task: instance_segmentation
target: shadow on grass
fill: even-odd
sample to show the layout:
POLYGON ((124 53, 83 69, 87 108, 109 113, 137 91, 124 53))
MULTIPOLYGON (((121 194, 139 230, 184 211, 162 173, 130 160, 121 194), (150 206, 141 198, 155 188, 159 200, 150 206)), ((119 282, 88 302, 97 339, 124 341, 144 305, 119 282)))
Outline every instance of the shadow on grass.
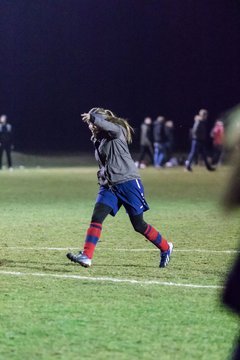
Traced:
MULTIPOLYGON (((53 263, 40 263, 36 261, 17 261, 6 259, 1 259, 0 262, 0 267, 4 267, 18 269, 16 268, 24 269, 39 270, 43 270, 51 272, 64 273, 66 272, 71 273, 72 268, 74 267, 78 268, 82 268, 80 264, 68 263, 57 263, 59 264, 53 263), (56 268, 57 265, 62 267, 60 268, 56 268), (53 268, 49 266, 53 266, 55 268, 53 268)), ((114 268, 152 268, 152 266, 141 265, 137 264, 115 264, 117 263, 109 265, 110 264, 94 264, 93 267, 96 268, 105 268, 110 266, 114 268)))
POLYGON ((67 272, 71 273, 71 271, 70 270, 66 270, 66 266, 67 268, 73 264, 68 264, 62 263, 58 264, 54 263, 40 263, 36 261, 17 261, 4 259, 0 259, 0 267, 4 266, 8 268, 13 268, 17 271, 16 269, 20 268, 21 269, 42 270, 52 272, 63 273, 67 272), (62 267, 60 268, 56 268, 57 265, 62 267), (55 268, 50 267, 48 266, 52 266, 55 268))

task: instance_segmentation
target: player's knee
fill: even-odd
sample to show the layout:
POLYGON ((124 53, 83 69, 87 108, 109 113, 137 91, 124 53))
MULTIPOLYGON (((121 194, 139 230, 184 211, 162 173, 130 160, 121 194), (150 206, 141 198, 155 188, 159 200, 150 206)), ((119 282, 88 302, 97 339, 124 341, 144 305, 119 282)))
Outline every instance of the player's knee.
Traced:
POLYGON ((104 204, 100 203, 96 203, 95 206, 92 216, 91 222, 100 223, 102 224, 105 219, 107 216, 111 211, 112 210, 111 207, 108 206, 104 204))
POLYGON ((147 225, 144 220, 140 221, 139 221, 132 224, 135 231, 139 233, 144 234, 145 230, 146 232, 147 226, 147 225))

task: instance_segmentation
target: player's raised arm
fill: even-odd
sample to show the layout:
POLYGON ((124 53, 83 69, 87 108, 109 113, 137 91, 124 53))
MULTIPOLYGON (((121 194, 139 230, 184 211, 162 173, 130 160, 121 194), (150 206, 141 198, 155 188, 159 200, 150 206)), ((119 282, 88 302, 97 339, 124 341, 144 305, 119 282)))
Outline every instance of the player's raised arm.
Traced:
POLYGON ((88 112, 90 113, 85 113, 81 114, 82 118, 82 121, 87 123, 90 124, 90 123, 96 126, 99 129, 108 132, 109 135, 113 138, 117 138, 120 136, 121 132, 121 127, 118 125, 111 122, 107 120, 106 116, 102 115, 103 114, 94 113, 88 112))

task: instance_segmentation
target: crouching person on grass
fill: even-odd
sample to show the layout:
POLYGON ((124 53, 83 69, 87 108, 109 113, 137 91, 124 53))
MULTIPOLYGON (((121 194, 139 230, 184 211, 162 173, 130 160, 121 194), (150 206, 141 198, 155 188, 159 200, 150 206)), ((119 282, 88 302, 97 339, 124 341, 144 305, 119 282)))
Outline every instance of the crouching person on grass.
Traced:
POLYGON ((109 214, 115 216, 122 205, 124 206, 135 231, 140 233, 160 250, 160 262, 159 266, 162 268, 166 267, 169 262, 171 254, 173 250, 173 244, 162 237, 162 235, 152 226, 144 221, 143 216, 143 212, 148 210, 149 207, 144 197, 144 188, 139 173, 131 156, 129 150, 128 145, 132 140, 132 134, 133 130, 126 120, 118 117, 109 110, 98 108, 93 108, 87 113, 81 114, 83 122, 87 123, 92 135, 91 139, 95 147, 95 157, 99 166, 98 177, 99 189, 89 228, 88 229, 83 250, 76 254, 68 253, 67 256, 71 261, 78 263, 83 267, 87 267, 91 266, 94 251, 101 234, 103 222, 109 214))

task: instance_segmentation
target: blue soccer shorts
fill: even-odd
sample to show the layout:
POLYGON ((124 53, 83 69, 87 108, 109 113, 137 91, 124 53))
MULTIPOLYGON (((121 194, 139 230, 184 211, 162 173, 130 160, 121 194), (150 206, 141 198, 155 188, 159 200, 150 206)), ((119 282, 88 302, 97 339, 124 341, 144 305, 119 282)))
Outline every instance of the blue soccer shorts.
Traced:
POLYGON ((96 201, 97 203, 101 203, 109 206, 112 208, 111 215, 114 217, 122 205, 123 205, 129 215, 132 216, 138 215, 145 211, 149 210, 149 207, 144 197, 144 188, 142 183, 140 179, 133 179, 135 180, 130 180, 120 184, 114 185, 110 188, 104 186, 100 186, 96 201))

